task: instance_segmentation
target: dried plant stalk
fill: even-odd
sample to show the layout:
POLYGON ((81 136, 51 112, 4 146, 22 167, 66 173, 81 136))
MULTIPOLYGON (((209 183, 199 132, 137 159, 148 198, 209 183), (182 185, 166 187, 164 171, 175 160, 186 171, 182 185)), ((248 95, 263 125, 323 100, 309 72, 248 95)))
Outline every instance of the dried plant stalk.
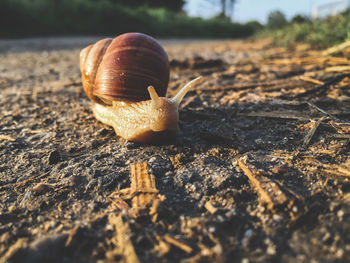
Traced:
POLYGON ((240 167, 249 179, 252 185, 256 190, 259 196, 262 203, 266 204, 268 209, 272 210, 275 206, 283 204, 288 200, 286 196, 277 184, 267 177, 260 174, 254 169, 249 168, 244 162, 241 158, 238 162, 239 167, 240 167))
POLYGON ((146 162, 142 163, 133 163, 131 166, 131 186, 132 192, 136 194, 132 199, 132 207, 138 210, 146 208, 155 198, 158 191, 155 184, 155 179, 153 175, 148 173, 147 168, 147 163, 146 162))

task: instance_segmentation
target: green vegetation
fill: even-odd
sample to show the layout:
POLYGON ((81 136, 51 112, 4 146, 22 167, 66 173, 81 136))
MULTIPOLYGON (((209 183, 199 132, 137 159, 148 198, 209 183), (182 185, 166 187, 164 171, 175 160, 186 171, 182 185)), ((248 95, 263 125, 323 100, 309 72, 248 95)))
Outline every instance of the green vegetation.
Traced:
POLYGON ((268 16, 267 28, 272 29, 277 29, 282 28, 288 24, 287 20, 282 12, 277 10, 278 11, 272 11, 268 16))
POLYGON ((165 6, 161 8, 157 5, 152 6, 148 4, 146 0, 140 1, 145 4, 141 6, 136 5, 134 0, 25 0, 0 0, 0 37, 16 37, 66 35, 99 35, 108 34, 115 35, 127 32, 136 31, 145 33, 160 37, 199 37, 230 38, 240 38, 252 35, 258 26, 253 23, 244 24, 232 23, 229 20, 218 17, 206 20, 199 18, 190 17, 180 11, 176 11, 183 5, 183 1, 163 0, 158 2, 172 4, 172 6, 165 6))
POLYGON ((307 43, 311 44, 316 48, 324 48, 341 43, 350 38, 350 9, 344 12, 334 16, 329 17, 325 19, 312 21, 304 16, 298 15, 291 19, 290 23, 286 23, 282 18, 278 22, 276 19, 272 21, 269 16, 268 24, 272 25, 256 35, 259 37, 271 37, 278 43, 285 46, 291 45, 295 43, 307 43))
POLYGON ((302 15, 296 15, 289 22, 281 11, 274 11, 269 14, 266 26, 261 25, 258 21, 250 21, 244 24, 234 23, 224 14, 229 13, 224 7, 233 9, 234 0, 222 0, 218 1, 223 5, 223 12, 210 19, 204 19, 197 17, 189 17, 181 10, 186 0, 0 0, 0 38, 40 36, 71 35, 117 35, 122 33, 136 31, 159 37, 217 38, 242 38, 250 36, 255 33, 257 37, 271 37, 278 43, 285 46, 300 42, 312 44, 315 48, 323 48, 340 43, 350 38, 350 10, 322 20, 312 21, 307 17, 302 15))

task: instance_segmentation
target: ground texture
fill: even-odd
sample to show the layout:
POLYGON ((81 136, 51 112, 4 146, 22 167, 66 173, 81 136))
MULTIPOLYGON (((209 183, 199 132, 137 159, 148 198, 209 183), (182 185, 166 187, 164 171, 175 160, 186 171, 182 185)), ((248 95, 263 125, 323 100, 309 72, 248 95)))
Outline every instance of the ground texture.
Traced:
POLYGON ((3 262, 276 262, 349 262, 350 258, 350 96, 350 61, 346 50, 314 51, 309 46, 301 45, 285 48, 276 47, 271 41, 164 41, 171 65, 171 77, 168 94, 173 95, 177 89, 189 80, 201 74, 206 79, 187 95, 180 109, 180 134, 175 142, 165 145, 144 145, 123 140, 115 135, 113 129, 95 120, 90 110, 89 101, 83 91, 80 78, 78 55, 81 48, 97 40, 93 38, 55 38, 6 41, 0 41, 0 255, 3 262))

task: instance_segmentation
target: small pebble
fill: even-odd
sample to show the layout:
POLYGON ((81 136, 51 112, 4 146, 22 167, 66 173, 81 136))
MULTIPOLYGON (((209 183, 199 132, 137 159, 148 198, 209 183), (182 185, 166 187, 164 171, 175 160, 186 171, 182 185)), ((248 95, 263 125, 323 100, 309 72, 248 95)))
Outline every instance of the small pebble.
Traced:
POLYGON ((33 192, 37 194, 41 194, 47 192, 51 187, 51 185, 43 183, 39 183, 33 187, 32 190, 33 192))
POLYGON ((337 213, 337 216, 342 219, 344 215, 344 211, 343 210, 339 210, 337 213))
POLYGON ((274 166, 271 170, 274 174, 284 174, 288 172, 288 167, 284 165, 276 165, 278 166, 274 166))
POLYGON ((61 161, 61 157, 59 151, 57 150, 52 151, 49 155, 48 160, 48 161, 50 165, 55 164, 56 164, 61 161))

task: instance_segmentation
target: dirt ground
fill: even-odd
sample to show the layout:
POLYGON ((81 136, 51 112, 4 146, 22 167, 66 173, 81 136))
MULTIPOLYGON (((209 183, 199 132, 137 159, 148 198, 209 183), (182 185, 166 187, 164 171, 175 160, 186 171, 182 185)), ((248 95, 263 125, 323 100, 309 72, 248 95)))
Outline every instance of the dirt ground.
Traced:
POLYGON ((180 134, 174 143, 166 145, 145 145, 126 141, 116 136, 113 129, 95 120, 81 85, 78 56, 80 49, 99 38, 44 38, 38 39, 0 41, 0 257, 3 262, 254 262, 350 262, 350 256, 350 93, 350 59, 346 50, 326 52, 312 50, 307 44, 286 48, 277 47, 269 40, 253 41, 162 41, 171 62, 171 78, 167 94, 172 95, 181 85, 200 74, 206 79, 187 95, 180 109, 180 134), (137 183, 138 178, 145 183, 142 187, 137 183))

